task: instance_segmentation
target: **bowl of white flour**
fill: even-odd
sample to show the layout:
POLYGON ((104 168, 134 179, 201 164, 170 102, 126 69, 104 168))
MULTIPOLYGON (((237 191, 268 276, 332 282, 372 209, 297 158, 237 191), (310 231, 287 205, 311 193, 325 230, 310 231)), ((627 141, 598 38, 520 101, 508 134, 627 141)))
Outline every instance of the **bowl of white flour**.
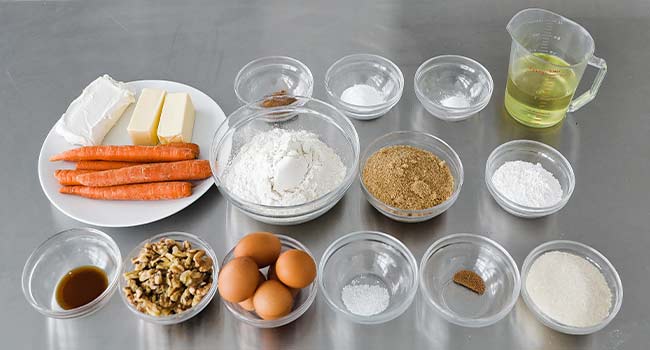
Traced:
POLYGON ((325 213, 341 199, 354 180, 359 160, 359 140, 355 128, 343 113, 329 104, 307 97, 294 97, 298 100, 291 105, 267 108, 261 108, 259 101, 242 107, 231 114, 216 131, 212 144, 210 159, 215 182, 224 197, 247 215, 259 221, 280 225, 298 224, 311 220, 325 213))

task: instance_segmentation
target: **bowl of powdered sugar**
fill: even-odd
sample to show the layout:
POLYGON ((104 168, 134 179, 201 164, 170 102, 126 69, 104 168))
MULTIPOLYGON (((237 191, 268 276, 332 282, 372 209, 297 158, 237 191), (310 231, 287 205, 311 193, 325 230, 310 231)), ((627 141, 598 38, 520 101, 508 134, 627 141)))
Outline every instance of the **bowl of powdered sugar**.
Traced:
POLYGON ((529 140, 515 140, 503 144, 496 148, 490 155, 486 163, 485 180, 488 189, 495 200, 502 208, 513 215, 525 218, 537 218, 552 214, 563 208, 570 198, 575 186, 575 176, 571 166, 567 159, 555 149, 540 142, 529 140))
POLYGON ((558 240, 545 243, 534 249, 524 261, 522 269, 522 298, 537 319, 547 326, 560 332, 577 335, 593 333, 603 328, 616 316, 622 304, 623 292, 621 280, 613 265, 598 251, 581 243, 563 240, 558 240))
POLYGON ((210 160, 216 185, 227 200, 247 215, 262 222, 281 225, 297 224, 311 220, 325 213, 341 199, 353 181, 359 159, 359 140, 355 128, 344 114, 329 104, 311 98, 292 96, 297 101, 290 105, 265 108, 260 108, 260 101, 241 107, 230 115, 217 130, 212 143, 210 160), (275 118, 288 115, 292 118, 275 118))

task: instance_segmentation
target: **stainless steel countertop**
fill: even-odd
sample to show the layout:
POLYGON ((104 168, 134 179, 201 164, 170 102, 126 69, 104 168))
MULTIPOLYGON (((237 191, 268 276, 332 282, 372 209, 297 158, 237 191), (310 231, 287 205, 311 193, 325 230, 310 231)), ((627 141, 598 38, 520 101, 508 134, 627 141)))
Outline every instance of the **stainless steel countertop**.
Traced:
MULTIPOLYGON (((66 2, 21 2, 0 4, 0 153, 2 196, 0 211, 3 242, 0 246, 0 298, 3 314, 0 318, 0 338, 5 349, 233 349, 363 348, 374 349, 642 349, 650 345, 650 233, 650 118, 650 75, 647 64, 650 52, 650 1, 638 0, 517 1, 513 0, 401 1, 376 0, 350 1, 175 1, 164 4, 130 1, 119 4, 66 2), (298 58, 310 67, 316 80, 314 97, 325 98, 323 79, 327 67, 341 56, 362 51, 390 57, 403 71, 406 82, 403 98, 389 114, 370 122, 354 121, 363 148, 373 139, 392 130, 423 130, 444 138, 459 154, 465 166, 465 183, 457 202, 445 215, 421 224, 398 224, 380 215, 363 198, 357 181, 340 203, 322 218, 296 227, 272 227, 251 221, 225 202, 215 187, 187 209, 167 219, 141 227, 104 230, 117 241, 124 255, 145 237, 175 229, 197 234, 208 240, 221 258, 241 234, 260 229, 284 233, 300 239, 319 258, 328 244, 345 233, 363 229, 381 230, 402 240, 419 260, 429 244, 450 233, 467 232, 486 234, 507 248, 520 266, 528 252, 542 242, 560 238, 581 241, 603 252, 619 271, 625 288, 622 310, 607 328, 591 336, 569 336, 554 332, 536 321, 520 299, 509 317, 486 329, 466 329, 446 323, 423 304, 419 296, 403 316, 383 325, 360 327, 336 316, 320 295, 307 313, 291 325, 272 330, 259 330, 235 321, 217 297, 199 316, 181 325, 164 327, 146 324, 130 313, 116 294, 105 308, 90 317, 76 320, 45 319, 27 304, 20 289, 20 274, 28 254, 47 237, 60 230, 83 225, 58 212, 43 195, 37 177, 37 157, 43 139, 62 112, 85 85, 104 72, 120 80, 163 79, 187 83, 211 95, 228 114, 238 106, 231 84, 237 71, 247 62, 260 56, 280 54, 298 58), (571 17, 586 27, 596 40, 596 54, 608 61, 609 71, 597 99, 553 129, 535 130, 518 125, 503 113, 503 98, 510 43, 505 24, 518 10, 536 5, 571 17), (577 179, 575 193, 565 208, 556 215, 536 220, 519 219, 506 213, 492 200, 484 184, 484 162, 493 148, 506 141, 519 138, 539 140, 558 148, 573 165, 577 179), (462 54, 482 62, 492 74, 496 87, 490 103, 480 115, 459 123, 445 123, 429 115, 419 104, 413 90, 413 76, 420 62, 440 54, 462 54)), ((589 81, 595 72, 589 71, 584 80, 589 81)))

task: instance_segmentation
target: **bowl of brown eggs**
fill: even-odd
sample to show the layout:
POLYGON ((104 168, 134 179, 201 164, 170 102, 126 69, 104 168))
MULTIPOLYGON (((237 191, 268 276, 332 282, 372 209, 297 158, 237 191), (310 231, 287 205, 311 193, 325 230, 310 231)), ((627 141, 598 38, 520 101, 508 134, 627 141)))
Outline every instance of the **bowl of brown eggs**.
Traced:
POLYGON ((312 304, 317 294, 316 273, 316 264, 312 254, 304 245, 291 237, 265 232, 253 232, 241 238, 235 247, 224 257, 223 266, 218 277, 219 293, 227 309, 238 319, 253 326, 261 328, 273 328, 288 324, 303 315, 312 304))

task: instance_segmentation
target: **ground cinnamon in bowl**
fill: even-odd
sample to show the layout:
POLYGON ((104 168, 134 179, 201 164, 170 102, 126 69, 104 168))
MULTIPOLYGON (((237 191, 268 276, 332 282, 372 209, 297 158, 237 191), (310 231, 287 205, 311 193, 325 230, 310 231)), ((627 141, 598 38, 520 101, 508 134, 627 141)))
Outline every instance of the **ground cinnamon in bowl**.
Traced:
POLYGON ((387 205, 404 210, 421 210, 431 208, 442 203, 452 196, 454 188, 454 179, 446 162, 427 150, 407 145, 394 145, 382 148, 369 157, 363 169, 362 179, 369 192, 376 198, 387 205))

